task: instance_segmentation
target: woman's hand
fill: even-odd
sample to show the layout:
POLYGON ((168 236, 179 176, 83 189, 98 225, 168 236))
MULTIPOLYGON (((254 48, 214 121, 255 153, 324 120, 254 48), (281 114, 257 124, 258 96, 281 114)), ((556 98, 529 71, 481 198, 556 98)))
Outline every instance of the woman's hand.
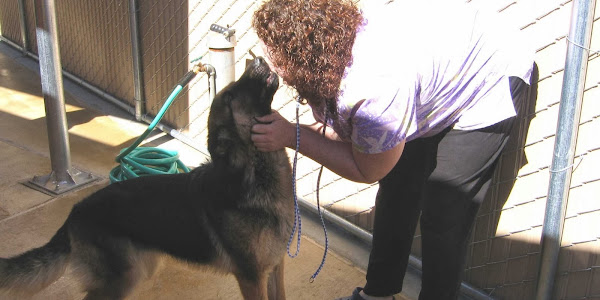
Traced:
POLYGON ((253 125, 251 138, 258 150, 265 152, 276 151, 288 147, 295 147, 295 129, 294 125, 281 116, 278 112, 274 111, 270 114, 262 117, 255 117, 259 124, 253 125))
MULTIPOLYGON (((311 126, 301 125, 300 153, 323 165, 335 173, 349 180, 366 183, 373 183, 384 177, 396 164, 404 149, 404 141, 389 150, 381 153, 369 154, 358 152, 350 142, 338 140, 336 134, 330 134, 324 137, 319 132, 319 122, 311 126)), ((255 119, 260 123, 253 126, 251 138, 258 150, 266 152, 279 150, 286 147, 295 148, 296 144, 296 135, 295 124, 289 122, 274 110, 271 114, 255 119)))

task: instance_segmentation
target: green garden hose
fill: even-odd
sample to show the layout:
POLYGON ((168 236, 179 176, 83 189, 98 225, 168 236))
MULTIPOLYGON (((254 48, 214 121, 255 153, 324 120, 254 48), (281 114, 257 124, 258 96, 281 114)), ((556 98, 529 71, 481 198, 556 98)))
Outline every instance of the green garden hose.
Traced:
POLYGON ((129 147, 121 151, 116 160, 119 165, 110 171, 109 176, 111 183, 142 176, 165 174, 186 173, 190 171, 179 159, 179 155, 177 151, 172 151, 150 147, 138 147, 143 141, 154 129, 160 121, 174 100, 188 83, 202 70, 202 66, 196 65, 193 69, 186 74, 184 76, 173 90, 154 119, 144 133, 129 147))

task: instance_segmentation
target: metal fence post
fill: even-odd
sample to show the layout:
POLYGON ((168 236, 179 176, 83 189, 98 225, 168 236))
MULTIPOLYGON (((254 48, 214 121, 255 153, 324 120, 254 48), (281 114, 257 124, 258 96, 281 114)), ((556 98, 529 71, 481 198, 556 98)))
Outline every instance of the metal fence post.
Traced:
POLYGON ((550 169, 550 178, 541 243, 541 256, 536 295, 537 300, 551 299, 552 295, 557 268, 564 225, 564 221, 571 180, 584 88, 590 47, 592 26, 594 14, 595 0, 574 0, 573 4, 570 28, 567 38, 567 49, 556 136, 552 163, 550 169))
POLYGON ((131 41, 132 45, 132 62, 134 86, 135 117, 137 121, 142 121, 142 115, 145 111, 143 96, 142 81, 142 73, 139 30, 138 15, 137 11, 138 9, 138 4, 137 0, 130 0, 129 3, 130 16, 129 20, 131 41))
POLYGON ((18 6, 20 17, 20 22, 22 41, 22 50, 24 55, 27 55, 27 53, 29 46, 29 41, 27 33, 28 33, 27 27, 26 16, 24 0, 18 0, 18 6))
POLYGON ((41 83, 45 106, 51 164, 52 170, 50 174, 43 176, 36 176, 27 183, 31 187, 52 194, 60 194, 76 187, 90 182, 96 179, 92 174, 82 172, 71 167, 71 161, 67 128, 64 94, 57 31, 57 27, 54 0, 35 0, 36 24, 36 34, 38 46, 41 83))

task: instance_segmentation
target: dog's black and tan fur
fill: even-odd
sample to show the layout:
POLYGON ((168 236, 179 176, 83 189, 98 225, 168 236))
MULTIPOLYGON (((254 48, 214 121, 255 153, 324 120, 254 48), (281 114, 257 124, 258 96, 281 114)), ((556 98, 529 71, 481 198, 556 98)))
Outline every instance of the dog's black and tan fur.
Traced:
POLYGON ((278 78, 269 68, 262 58, 256 58, 249 65, 240 79, 223 89, 212 103, 208 124, 208 144, 211 160, 187 174, 148 176, 111 184, 76 204, 64 224, 45 246, 31 250, 9 259, 0 258, 0 295, 36 293, 59 278, 68 265, 72 266, 87 293, 86 299, 123 299, 132 291, 137 283, 151 275, 160 256, 166 254, 189 263, 212 267, 217 270, 234 273, 245 299, 284 299, 283 274, 283 259, 293 219, 293 202, 291 186, 291 170, 288 158, 284 150, 266 153, 258 151, 250 140, 251 125, 256 123, 255 117, 270 113, 273 96, 278 87, 278 78))

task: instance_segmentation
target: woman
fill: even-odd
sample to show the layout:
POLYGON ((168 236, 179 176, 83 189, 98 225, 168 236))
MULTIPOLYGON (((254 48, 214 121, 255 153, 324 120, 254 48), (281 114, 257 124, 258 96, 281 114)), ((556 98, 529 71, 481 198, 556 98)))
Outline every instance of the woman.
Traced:
MULTIPOLYGON (((367 2, 362 10, 348 0, 268 0, 254 13, 253 26, 264 46, 265 54, 278 74, 309 104, 318 123, 301 127, 299 151, 342 177, 358 182, 380 182, 376 200, 373 242, 364 289, 358 287, 348 299, 393 299, 393 295, 401 291, 415 229, 420 215, 423 269, 421 299, 457 299, 469 235, 479 206, 489 186, 495 163, 507 141, 519 102, 526 96, 533 67, 532 52, 524 49, 519 41, 518 30, 509 31, 495 17, 464 3, 445 0, 367 2), (326 136, 321 136, 319 129, 324 124, 332 128, 326 136)), ((252 140, 260 151, 269 151, 296 146, 295 126, 274 111, 254 125, 252 140)))

